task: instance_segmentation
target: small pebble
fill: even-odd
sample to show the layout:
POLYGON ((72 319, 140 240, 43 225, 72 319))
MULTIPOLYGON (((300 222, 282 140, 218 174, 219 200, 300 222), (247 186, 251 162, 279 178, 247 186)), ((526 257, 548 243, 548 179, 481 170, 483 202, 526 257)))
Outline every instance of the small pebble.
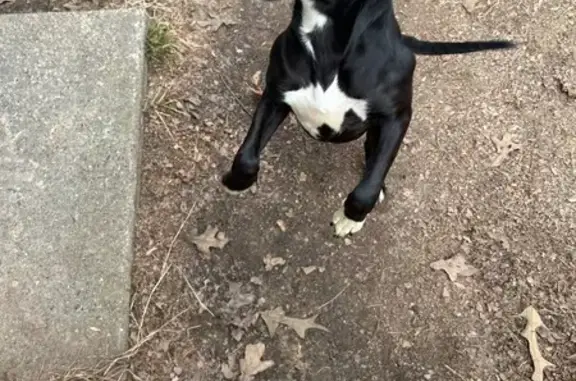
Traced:
POLYGON ((403 340, 401 344, 402 348, 411 348, 413 345, 410 341, 404 340, 403 340))
POLYGON ((285 222, 281 220, 277 220, 276 223, 279 228, 282 232, 285 232, 286 231, 286 227, 285 222))

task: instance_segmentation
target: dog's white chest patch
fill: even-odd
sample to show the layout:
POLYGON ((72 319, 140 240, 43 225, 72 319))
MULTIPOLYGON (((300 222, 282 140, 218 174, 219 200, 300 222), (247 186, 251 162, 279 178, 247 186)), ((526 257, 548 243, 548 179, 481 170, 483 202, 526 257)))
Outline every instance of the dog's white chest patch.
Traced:
POLYGON ((312 136, 316 138, 320 136, 319 129, 322 125, 326 125, 332 129, 335 133, 339 133, 346 113, 351 110, 363 121, 367 119, 368 105, 366 101, 349 97, 341 90, 338 84, 338 77, 336 76, 330 86, 325 90, 318 84, 315 85, 311 84, 306 87, 297 90, 289 91, 284 94, 284 101, 289 105, 299 121, 302 125, 312 136))

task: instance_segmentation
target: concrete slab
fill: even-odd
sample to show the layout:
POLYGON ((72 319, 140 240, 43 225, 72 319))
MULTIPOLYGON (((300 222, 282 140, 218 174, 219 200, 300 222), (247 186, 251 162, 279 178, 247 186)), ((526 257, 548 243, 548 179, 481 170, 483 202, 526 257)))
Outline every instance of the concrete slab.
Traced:
POLYGON ((102 358, 125 350, 127 342, 132 248, 139 178, 141 111, 145 81, 145 54, 146 14, 139 9, 80 13, 53 13, 0 16, 0 377, 5 371, 29 379, 45 379, 40 373, 76 365, 88 366, 102 358))

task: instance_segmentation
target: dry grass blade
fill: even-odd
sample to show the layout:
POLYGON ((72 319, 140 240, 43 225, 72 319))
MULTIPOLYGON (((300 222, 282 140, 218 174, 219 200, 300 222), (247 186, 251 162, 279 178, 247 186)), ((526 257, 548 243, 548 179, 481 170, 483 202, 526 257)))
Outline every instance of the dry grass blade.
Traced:
POLYGON ((349 286, 350 285, 346 285, 345 287, 332 298, 328 301, 316 308, 319 310, 329 305, 335 301, 340 295, 342 295, 349 286))
POLYGON ((214 313, 204 304, 191 284, 188 279, 188 278, 180 267, 178 267, 178 269, 185 282, 195 298, 203 310, 207 311, 211 316, 215 318, 216 317, 214 313))
POLYGON ((173 237, 171 241, 166 255, 164 259, 160 276, 149 295, 145 304, 145 305, 140 322, 138 325, 138 338, 142 338, 142 330, 146 315, 152 298, 155 292, 164 279, 168 273, 171 267, 168 263, 174 246, 184 227, 187 223, 196 207, 196 203, 193 204, 185 218, 179 227, 176 234, 173 237))
MULTIPOLYGON (((138 353, 141 347, 155 337, 159 333, 192 308, 188 307, 177 314, 158 328, 149 333, 147 336, 138 342, 122 354, 104 365, 98 366, 93 370, 74 368, 70 369, 64 375, 53 375, 48 379, 51 381, 112 381, 123 380, 127 373, 132 373, 128 368, 128 360, 138 353)), ((139 378, 133 378, 136 380, 139 378)))
POLYGON ((246 114, 250 117, 252 117, 252 114, 243 104, 238 96, 230 86, 227 80, 222 76, 220 76, 223 83, 228 91, 229 91, 233 98, 236 102, 246 114))

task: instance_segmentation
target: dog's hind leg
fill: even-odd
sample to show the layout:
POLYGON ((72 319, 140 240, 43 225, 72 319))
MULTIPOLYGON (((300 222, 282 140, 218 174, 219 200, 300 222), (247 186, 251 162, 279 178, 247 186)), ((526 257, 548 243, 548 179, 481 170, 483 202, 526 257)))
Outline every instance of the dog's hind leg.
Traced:
POLYGON ((333 223, 336 235, 341 237, 358 232, 364 225, 367 215, 371 212, 381 196, 385 179, 388 172, 396 156, 411 119, 411 111, 406 111, 403 115, 396 117, 380 116, 372 117, 368 120, 369 124, 365 146, 366 158, 366 167, 362 180, 348 196, 343 207, 336 212, 333 217, 333 223))
POLYGON ((248 189, 256 182, 259 170, 260 154, 274 133, 289 113, 289 106, 277 99, 273 97, 265 90, 255 110, 249 131, 238 151, 236 154, 230 171, 225 174, 222 179, 222 183, 228 191, 232 193, 244 191, 248 189))

